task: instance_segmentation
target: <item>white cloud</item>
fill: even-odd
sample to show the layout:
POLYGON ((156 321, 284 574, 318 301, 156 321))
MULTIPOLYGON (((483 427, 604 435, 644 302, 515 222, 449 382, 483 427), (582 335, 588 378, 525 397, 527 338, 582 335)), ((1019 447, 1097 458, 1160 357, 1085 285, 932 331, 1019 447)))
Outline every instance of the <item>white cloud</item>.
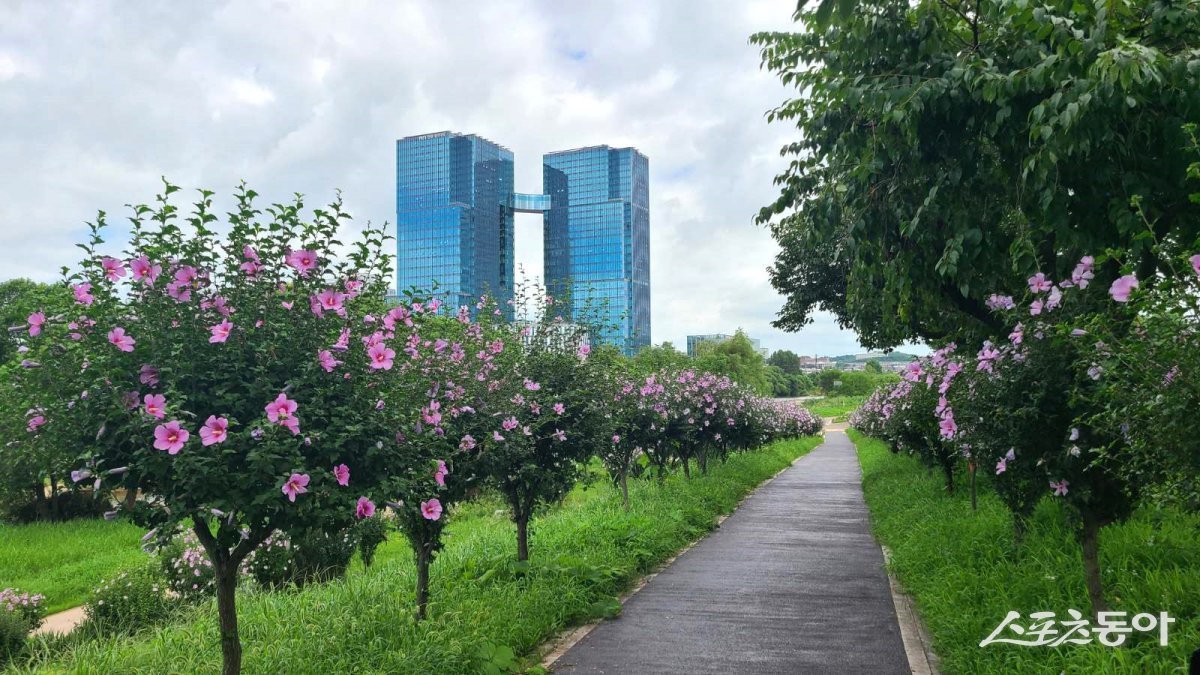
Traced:
MULTIPOLYGON (((0 154, 7 159, 0 171, 0 275, 53 279, 59 266, 73 262, 83 223, 102 208, 119 222, 126 203, 151 200, 163 174, 184 187, 206 187, 225 194, 243 178, 269 199, 285 200, 299 190, 315 205, 342 188, 355 222, 394 220, 394 141, 405 135, 448 129, 479 134, 511 147, 517 158, 517 190, 540 191, 542 153, 593 144, 634 145, 651 158, 653 339, 682 345, 688 333, 730 332, 739 325, 771 347, 821 354, 859 351, 853 334, 838 330, 827 315, 799 334, 785 334, 769 326, 783 301, 769 285, 766 270, 777 248, 766 231, 752 224, 753 214, 776 195, 771 178, 786 166, 777 149, 795 134, 784 125, 768 125, 762 115, 791 93, 762 69, 747 36, 757 30, 789 30, 796 0, 758 0, 748 3, 617 0, 593 3, 505 0, 470 6, 427 0, 380 3, 293 4, 254 0, 148 6, 101 0, 93 3, 45 2, 0 5, 0 154)), ((532 275, 541 273, 541 218, 524 214, 517 220, 517 258, 532 275)))

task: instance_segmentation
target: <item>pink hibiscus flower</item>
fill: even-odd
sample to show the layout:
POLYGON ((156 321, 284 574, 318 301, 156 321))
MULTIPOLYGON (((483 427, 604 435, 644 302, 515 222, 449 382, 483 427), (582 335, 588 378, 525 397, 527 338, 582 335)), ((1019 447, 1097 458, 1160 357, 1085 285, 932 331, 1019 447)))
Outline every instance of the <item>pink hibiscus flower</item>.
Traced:
POLYGON ((333 473, 338 484, 342 486, 348 486, 350 475, 350 469, 345 463, 337 465, 333 470, 333 473))
POLYGON ((424 518, 435 521, 439 520, 443 512, 443 508, 440 502, 436 497, 420 504, 421 512, 424 518))
POLYGON ((1054 496, 1065 496, 1068 492, 1068 481, 1064 479, 1056 482, 1054 481, 1050 481, 1049 485, 1054 491, 1054 496))
POLYGON ((210 415, 207 419, 204 425, 199 431, 203 446, 209 446, 215 444, 224 442, 227 438, 228 420, 224 417, 219 418, 214 415, 210 415))
POLYGON ((156 427, 154 432, 155 440, 153 446, 155 449, 167 451, 171 455, 175 455, 179 452, 190 437, 189 431, 181 427, 179 421, 172 421, 156 427))
POLYGON ((147 284, 153 284, 156 280, 161 272, 161 265, 156 264, 152 264, 148 256, 144 256, 134 259, 130 262, 130 268, 135 280, 142 281, 147 284))
POLYGON ((395 352, 382 343, 379 343, 372 346, 368 349, 368 355, 371 361, 370 368, 377 369, 389 370, 393 367, 395 352))
POLYGON ((309 250, 301 250, 299 251, 291 251, 286 254, 285 259, 286 264, 297 270, 301 277, 307 277, 309 273, 317 267, 317 256, 316 252, 309 250))
POLYGON ((91 283, 84 282, 77 285, 73 285, 72 288, 76 303, 88 306, 94 303, 94 297, 91 292, 92 287, 91 283))
POLYGON ((296 500, 296 496, 307 492, 307 486, 310 481, 310 477, 306 474, 292 473, 282 486, 282 492, 288 497, 289 501, 294 503, 296 500))
POLYGON ((132 352, 136 342, 131 336, 127 335, 124 328, 118 327, 108 333, 108 341, 115 346, 121 351, 126 352, 132 352))
POLYGON ((323 350, 318 353, 318 360, 323 369, 327 372, 332 372, 342 362, 334 358, 329 350, 323 350))
POLYGON ((120 278, 125 277, 125 267, 122 262, 114 258, 105 256, 101 261, 101 265, 105 272, 106 278, 110 281, 115 282, 120 278))
POLYGON ((376 507, 374 503, 366 497, 362 496, 357 501, 355 514, 356 513, 356 518, 363 519, 372 517, 375 513, 376 507))
POLYGON ((442 460, 438 460, 436 469, 434 474, 435 482, 440 486, 445 486, 445 478, 449 473, 446 463, 442 460))
POLYGON ((47 421, 45 417, 41 415, 36 415, 28 420, 27 427, 28 432, 32 433, 36 433, 40 427, 44 425, 47 421))
POLYGON ((230 335, 233 328, 233 324, 227 320, 223 320, 220 324, 210 327, 211 336, 209 340, 210 343, 225 343, 230 335))
POLYGON ((1046 277, 1044 273, 1039 272, 1028 279, 1028 284, 1032 293, 1039 293, 1050 290, 1053 286, 1053 283, 1048 279, 1046 277))
POLYGON ((46 322, 46 315, 42 312, 34 312, 29 315, 27 319, 28 325, 28 332, 31 337, 35 337, 41 334, 42 329, 46 322))
POLYGON ((165 396, 158 394, 146 394, 143 400, 144 411, 149 415, 159 419, 165 418, 165 396))
POLYGON ((1195 255, 1191 256, 1189 260, 1196 275, 1200 278, 1200 253, 1195 255))
POLYGON ((1109 291, 1114 301, 1122 303, 1128 302, 1131 292, 1138 287, 1139 283, 1135 275, 1124 275, 1113 282, 1109 291))

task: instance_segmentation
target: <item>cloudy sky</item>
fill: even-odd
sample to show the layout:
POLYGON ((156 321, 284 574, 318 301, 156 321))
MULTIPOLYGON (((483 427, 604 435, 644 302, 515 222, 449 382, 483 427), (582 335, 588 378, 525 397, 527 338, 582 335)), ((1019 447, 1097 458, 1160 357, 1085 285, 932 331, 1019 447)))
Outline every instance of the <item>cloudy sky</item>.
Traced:
MULTIPOLYGON (((757 30, 788 30, 795 0, 618 0, 581 3, 527 0, 286 2, 269 0, 201 2, 0 0, 0 279, 22 276, 49 282, 76 259, 85 221, 102 208, 119 221, 126 203, 150 201, 163 175, 188 188, 205 187, 226 194, 242 178, 271 201, 302 191, 313 206, 340 187, 357 222, 394 220, 394 142, 398 137, 448 129, 482 135, 514 150, 518 191, 541 192, 541 155, 548 151, 600 144, 637 147, 651 159, 652 340, 683 345, 686 334, 744 330, 771 349, 788 348, 803 354, 840 354, 861 351, 856 339, 825 316, 799 334, 782 333, 769 325, 783 301, 769 285, 765 268, 774 259, 775 243, 751 218, 775 194, 771 178, 785 166, 777 151, 794 132, 783 125, 767 125, 763 114, 790 94, 771 74, 759 70, 757 52, 746 39, 757 30)), ((517 260, 534 276, 541 274, 541 216, 517 215, 517 260)))

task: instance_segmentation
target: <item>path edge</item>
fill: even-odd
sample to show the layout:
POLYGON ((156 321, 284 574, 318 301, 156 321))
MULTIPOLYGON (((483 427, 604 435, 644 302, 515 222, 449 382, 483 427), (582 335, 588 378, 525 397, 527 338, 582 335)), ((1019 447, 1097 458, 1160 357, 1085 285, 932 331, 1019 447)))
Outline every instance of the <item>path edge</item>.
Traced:
POLYGON ((893 603, 909 668, 914 675, 941 675, 940 660, 932 649, 932 642, 924 623, 917 612, 914 601, 896 578, 891 569, 891 551, 886 545, 881 545, 893 603))
MULTIPOLYGON (((797 457, 777 472, 760 483, 742 497, 730 512, 717 517, 713 528, 688 544, 669 558, 635 581, 631 587, 617 597, 623 609, 628 600, 640 591, 655 577, 672 564, 681 556, 710 536, 727 518, 738 510, 745 501, 771 482, 821 445, 824 441, 797 457)), ((549 672, 557 661, 597 627, 611 619, 598 619, 560 633, 555 637, 543 642, 550 648, 541 659, 539 665, 549 672)))

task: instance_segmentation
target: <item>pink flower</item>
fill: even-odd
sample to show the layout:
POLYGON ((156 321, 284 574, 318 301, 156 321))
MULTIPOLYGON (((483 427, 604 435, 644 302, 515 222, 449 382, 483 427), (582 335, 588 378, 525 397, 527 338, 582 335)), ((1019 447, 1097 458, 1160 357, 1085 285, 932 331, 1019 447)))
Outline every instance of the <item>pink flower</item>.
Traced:
POLYGON ((511 431, 516 428, 519 424, 518 420, 514 417, 509 417, 502 421, 502 428, 506 431, 511 431))
POLYGON ((995 474, 999 475, 1005 472, 1007 467, 1007 460, 1002 458, 996 465, 995 474))
POLYGON ((1068 481, 1064 479, 1057 482, 1050 481, 1049 485, 1054 491, 1054 496, 1065 496, 1068 492, 1068 481))
POLYGON ((108 333, 108 341, 115 346, 121 351, 126 352, 132 352, 136 343, 133 337, 126 334, 124 328, 118 327, 108 333))
POLYGON ((105 256, 101 261, 101 265, 108 280, 114 282, 125 276, 125 267, 122 262, 114 258, 105 256))
POLYGON ((223 320, 220 324, 210 327, 211 336, 209 340, 210 343, 225 343, 229 336, 233 328, 233 324, 227 320, 223 320))
POLYGON ((326 372, 332 372, 342 362, 334 358, 329 350, 323 350, 318 353, 318 360, 320 364, 326 372))
POLYGON ((329 311, 342 312, 346 296, 331 289, 324 290, 315 296, 318 304, 324 311, 329 311))
POLYGON ((28 420, 27 427, 28 432, 32 433, 36 433, 40 427, 46 423, 46 418, 41 415, 36 415, 28 420))
POLYGON ((244 259, 254 262, 260 262, 259 256, 255 250, 249 244, 243 246, 243 255, 244 259))
POLYGON ((1138 287, 1139 283, 1135 275, 1132 274, 1123 276, 1114 281, 1110 288, 1109 292, 1115 302, 1124 303, 1128 301, 1132 290, 1138 287))
POLYGON ((203 446, 208 446, 223 442, 227 439, 228 420, 225 418, 219 418, 214 415, 210 415, 207 419, 204 425, 199 431, 203 446))
POLYGON ((166 289, 168 296, 180 303, 187 303, 191 298, 191 290, 187 285, 178 281, 172 281, 166 285, 166 289))
POLYGON ((556 415, 560 415, 564 414, 565 410, 564 404, 560 403, 553 404, 552 409, 556 415))
POLYGON ((468 434, 463 436, 458 447, 462 450, 467 451, 474 449, 476 446, 476 441, 472 436, 468 434))
POLYGON ((1191 256, 1189 260, 1195 273, 1200 277, 1200 253, 1195 255, 1191 256))
POLYGON ((337 465, 333 470, 333 473, 338 484, 342 486, 348 486, 350 475, 350 469, 345 463, 337 465))
POLYGON ((158 369, 148 364, 143 364, 140 369, 139 374, 139 380, 142 384, 153 387, 158 384, 159 373, 158 369))
POLYGON ((420 504, 421 512, 424 518, 435 521, 440 519, 443 511, 442 505, 436 497, 420 504))
POLYGON ((44 312, 34 312, 29 315, 27 319, 28 325, 28 332, 31 337, 35 337, 41 334, 46 318, 44 312))
POLYGON ((94 296, 91 294, 92 284, 87 282, 76 285, 73 285, 72 288, 76 303, 84 305, 91 305, 94 301, 94 296))
POLYGON ((1094 275, 1092 271, 1095 259, 1091 256, 1084 256, 1072 272, 1071 279, 1072 284, 1081 289, 1085 289, 1094 275))
POLYGON ((614 445, 619 444, 620 440, 620 436, 618 435, 613 435, 612 438, 612 442, 614 445))
POLYGON ((1012 297, 1003 295, 993 294, 986 300, 986 305, 993 310, 1006 309, 1010 310, 1015 307, 1015 303, 1012 297))
POLYGON ((292 473, 282 486, 282 493, 288 496, 289 501, 294 503, 296 500, 296 496, 307 492, 307 486, 310 481, 310 477, 306 474, 292 473))
POLYGON ((153 446, 155 449, 167 451, 171 455, 177 454, 183 447, 189 438, 190 434, 187 430, 181 427, 179 421, 172 421, 156 427, 154 432, 155 440, 153 446))
POLYGON ((561 442, 566 440, 566 436, 565 432, 560 429, 556 429, 552 436, 557 441, 561 442))
POLYGON ((156 280, 161 272, 161 265, 156 264, 152 264, 148 256, 144 256, 134 259, 130 262, 130 268, 132 272, 134 280, 142 281, 147 284, 153 284, 156 280))
POLYGON ((281 393, 275 400, 265 406, 265 410, 269 421, 274 422, 289 429, 295 435, 299 433, 299 427, 298 420, 294 415, 298 408, 298 403, 287 398, 285 393, 281 393))
POLYGON ((1027 280, 1031 291, 1034 293, 1039 293, 1050 290, 1053 286, 1053 284, 1043 273, 1039 272, 1027 280))
POLYGON ((577 353, 578 358, 586 358, 590 354, 591 348, 589 344, 583 344, 578 347, 577 353))
POLYGON ((505 441, 505 437, 501 435, 498 431, 493 431, 493 440, 497 442, 501 442, 505 441))
POLYGON ((382 343, 379 343, 372 346, 368 349, 368 355, 371 361, 369 368, 389 370, 393 367, 395 352, 382 343))
POLYGON ((361 519, 370 518, 375 514, 376 506, 371 500, 364 496, 362 496, 357 501, 355 514, 357 518, 361 519))
POLYGON ((442 460, 438 460, 436 469, 434 473, 435 482, 440 486, 445 486, 445 478, 449 473, 446 463, 442 460))
POLYGON ((147 394, 143 400, 145 413, 158 419, 165 418, 165 396, 158 394, 147 394))
POLYGON ((1030 310, 1030 314, 1034 316, 1040 315, 1043 310, 1044 304, 1043 300, 1039 298, 1035 300, 1031 303, 1030 310))
POLYGON ((285 259, 286 264, 297 270, 301 277, 307 277, 309 273, 317 267, 317 255, 314 251, 308 250, 301 250, 299 251, 291 251, 286 254, 285 259))
POLYGON ((947 439, 953 439, 957 433, 957 426, 952 414, 948 414, 940 420, 939 425, 941 437, 947 439))
POLYGON ((540 384, 526 377, 524 381, 524 388, 530 391, 535 391, 540 390, 541 387, 540 384))

